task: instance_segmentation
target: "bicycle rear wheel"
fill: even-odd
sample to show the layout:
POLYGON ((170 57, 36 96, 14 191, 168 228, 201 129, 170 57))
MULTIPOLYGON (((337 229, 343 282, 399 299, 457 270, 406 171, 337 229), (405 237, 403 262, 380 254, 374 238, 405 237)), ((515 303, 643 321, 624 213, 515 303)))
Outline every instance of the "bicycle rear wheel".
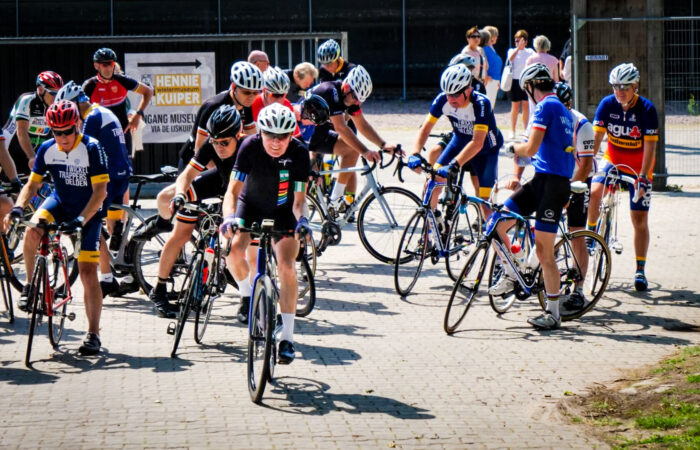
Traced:
POLYGON ((318 201, 314 196, 307 193, 306 197, 309 213, 309 225, 313 233, 314 244, 316 251, 321 252, 325 250, 328 245, 328 237, 323 232, 323 225, 328 221, 328 217, 323 210, 323 209, 318 201))
POLYGON ((426 222, 426 211, 422 209, 415 212, 413 216, 408 222, 401 238, 397 252, 394 259, 394 278, 395 288, 399 295, 404 296, 408 295, 414 286, 419 276, 426 257, 427 249, 430 244, 428 237, 428 226, 426 222))
POLYGON ((9 258, 8 260, 5 256, 0 263, 0 275, 1 279, 0 282, 1 294, 3 298, 3 302, 5 309, 7 312, 8 321, 11 325, 14 321, 14 309, 12 297, 11 281, 10 279, 12 272, 11 265, 8 270, 9 258))
POLYGON ((52 258, 50 282, 53 293, 52 311, 48 316, 48 331, 50 342, 55 350, 58 346, 63 334, 66 316, 67 302, 57 308, 53 305, 57 305, 67 297, 68 287, 65 278, 63 262, 56 258, 52 258))
POLYGON ((176 324, 173 343, 171 353, 171 358, 175 357, 185 324, 188 318, 192 304, 200 289, 201 269, 202 257, 201 253, 197 253, 191 263, 183 284, 183 288, 180 292, 178 299, 179 311, 176 324))
POLYGON ((413 193, 403 188, 394 186, 384 187, 379 186, 380 198, 375 197, 374 193, 370 193, 359 209, 357 220, 358 233, 362 244, 372 256, 383 262, 393 264, 403 231, 415 212, 421 205, 420 199, 413 193))
POLYGON ((266 276, 258 279, 254 288, 254 294, 252 298, 249 319, 248 357, 247 366, 247 383, 251 400, 255 403, 260 403, 269 376, 274 324, 274 317, 272 317, 272 281, 266 276))
POLYGON ((297 268, 298 292, 299 292, 296 307, 296 317, 305 317, 309 315, 315 306, 316 299, 315 282, 314 275, 309 263, 308 259, 302 258, 297 263, 296 270, 297 268))
POLYGON ((28 305, 31 309, 31 317, 28 332, 28 336, 27 347, 25 357, 25 365, 30 368, 30 360, 34 335, 39 326, 41 320, 43 304, 46 291, 46 261, 43 257, 39 257, 36 261, 33 275, 31 281, 31 287, 28 305))
POLYGON ((454 285, 447 307, 443 324, 443 328, 447 334, 453 334, 468 312, 479 289, 486 267, 489 251, 489 243, 483 242, 476 247, 467 260, 459 276, 454 285))
POLYGON ((214 268, 221 267, 219 263, 219 257, 213 261, 213 267, 208 267, 208 278, 206 283, 200 290, 200 299, 195 308, 194 338, 197 344, 201 344, 207 327, 209 322, 214 301, 219 297, 221 291, 219 291, 220 285, 226 286, 220 282, 225 279, 225 275, 219 269, 218 273, 214 268))
POLYGON ((460 207, 456 208, 449 223, 447 246, 449 252, 449 256, 445 258, 446 267, 448 274, 453 281, 457 279, 459 272, 473 247, 477 243, 481 230, 482 225, 480 212, 477 204, 468 201, 464 206, 464 212, 460 212, 460 207))
MULTIPOLYGON (((489 294, 489 299, 492 309, 498 314, 502 314, 508 311, 517 298, 513 292, 502 295, 493 295, 489 294)), ((488 287, 496 285, 500 279, 505 273, 503 268, 503 264, 507 264, 507 262, 501 262, 495 251, 491 261, 489 272, 489 280, 488 287)))

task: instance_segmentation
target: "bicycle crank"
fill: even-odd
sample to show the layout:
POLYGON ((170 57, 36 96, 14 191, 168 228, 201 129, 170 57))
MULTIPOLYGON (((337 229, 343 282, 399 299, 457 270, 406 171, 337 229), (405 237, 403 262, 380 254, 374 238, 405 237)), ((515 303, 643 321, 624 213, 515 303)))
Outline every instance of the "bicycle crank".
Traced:
POLYGON ((332 246, 337 245, 341 241, 342 235, 342 231, 340 227, 336 222, 332 221, 325 221, 322 226, 322 231, 323 235, 327 236, 328 241, 328 245, 332 246))

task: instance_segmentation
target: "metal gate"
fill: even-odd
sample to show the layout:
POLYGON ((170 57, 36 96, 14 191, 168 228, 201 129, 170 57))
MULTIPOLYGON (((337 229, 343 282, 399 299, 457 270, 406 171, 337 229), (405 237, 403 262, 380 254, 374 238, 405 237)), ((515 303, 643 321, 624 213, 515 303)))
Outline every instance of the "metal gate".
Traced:
POLYGON ((626 18, 578 18, 574 15, 574 89, 577 94, 577 107, 592 120, 598 101, 612 92, 608 83, 608 74, 613 67, 621 63, 632 62, 638 67, 642 76, 639 90, 640 94, 652 100, 657 108, 660 124, 660 142, 655 173, 660 176, 700 176, 700 17, 626 18))

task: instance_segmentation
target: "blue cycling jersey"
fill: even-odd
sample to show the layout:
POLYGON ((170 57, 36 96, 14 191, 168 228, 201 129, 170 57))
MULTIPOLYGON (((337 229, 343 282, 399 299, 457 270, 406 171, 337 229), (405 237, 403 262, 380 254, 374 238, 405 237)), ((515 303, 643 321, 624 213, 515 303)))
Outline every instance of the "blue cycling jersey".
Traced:
POLYGON ((119 121, 115 114, 107 108, 93 103, 83 116, 83 133, 98 140, 104 151, 107 156, 109 175, 111 180, 117 180, 128 179, 133 172, 132 166, 128 156, 128 152, 126 147, 124 134, 119 121))
POLYGON ((536 106, 532 122, 532 128, 544 131, 544 137, 534 158, 533 163, 536 173, 554 174, 568 178, 572 177, 575 164, 574 148, 573 144, 574 128, 573 120, 569 111, 553 93, 543 98, 536 106))

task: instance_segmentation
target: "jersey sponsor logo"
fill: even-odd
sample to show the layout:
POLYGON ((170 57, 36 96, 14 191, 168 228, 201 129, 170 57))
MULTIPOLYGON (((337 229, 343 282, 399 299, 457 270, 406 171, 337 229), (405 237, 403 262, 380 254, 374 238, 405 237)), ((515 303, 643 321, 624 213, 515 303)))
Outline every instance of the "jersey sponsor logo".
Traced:
POLYGON ((634 113, 630 116, 629 121, 636 121, 636 117, 634 113))
POLYGON ((610 117, 610 118, 615 119, 619 119, 620 117, 620 116, 616 114, 612 114, 611 112, 610 117))
MULTIPOLYGON (((64 182, 66 186, 71 186, 84 187, 88 186, 88 168, 79 166, 67 165, 64 170, 58 170, 59 176, 64 182)), ((80 161, 79 159, 75 161, 77 165, 80 161)))
POLYGON ((633 138, 637 139, 641 137, 641 133, 638 127, 636 126, 634 126, 629 132, 629 136, 633 138))
POLYGON ((291 158, 288 158, 284 159, 280 159, 278 162, 284 167, 286 167, 287 164, 291 164, 292 163, 292 159, 291 158))
POLYGON ((289 170, 281 170, 279 173, 279 184, 278 195, 277 206, 280 206, 286 203, 288 197, 289 185, 289 170))
POLYGON ((544 211, 544 214, 545 218, 550 219, 551 219, 554 217, 555 213, 553 210, 549 209, 548 209, 544 211))
POLYGON ((641 137, 641 132, 638 126, 631 127, 615 124, 608 124, 607 129, 609 134, 615 137, 630 137, 634 139, 641 137))

